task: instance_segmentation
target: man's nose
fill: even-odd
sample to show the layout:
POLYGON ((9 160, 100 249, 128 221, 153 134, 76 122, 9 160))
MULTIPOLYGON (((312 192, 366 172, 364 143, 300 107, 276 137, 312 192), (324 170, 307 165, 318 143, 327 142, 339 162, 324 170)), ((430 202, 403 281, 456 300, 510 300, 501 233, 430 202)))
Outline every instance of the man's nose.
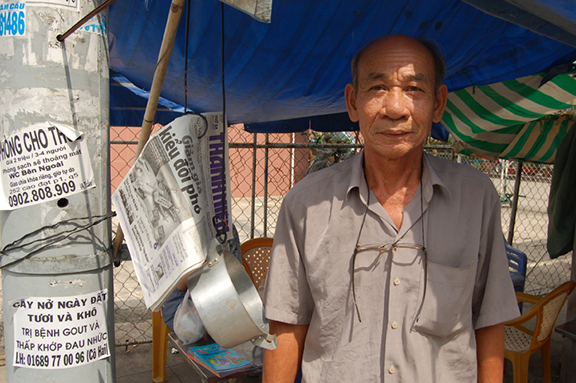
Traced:
POLYGON ((391 119, 400 119, 406 117, 408 113, 407 105, 407 101, 403 92, 399 90, 390 90, 385 96, 383 102, 382 109, 382 113, 387 117, 391 119))

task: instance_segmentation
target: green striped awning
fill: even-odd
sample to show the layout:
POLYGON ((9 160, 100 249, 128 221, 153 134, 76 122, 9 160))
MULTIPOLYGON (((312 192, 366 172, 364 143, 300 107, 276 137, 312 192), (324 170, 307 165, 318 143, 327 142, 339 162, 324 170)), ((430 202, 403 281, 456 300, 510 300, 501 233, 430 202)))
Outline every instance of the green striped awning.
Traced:
POLYGON ((475 86, 449 93, 446 111, 443 116, 442 123, 458 141, 458 147, 462 153, 491 158, 499 157, 541 163, 553 163, 557 146, 568 131, 576 126, 576 117, 572 115, 562 115, 557 113, 576 104, 576 79, 567 74, 557 76, 540 87, 539 86, 546 73, 539 74, 489 85, 475 86))

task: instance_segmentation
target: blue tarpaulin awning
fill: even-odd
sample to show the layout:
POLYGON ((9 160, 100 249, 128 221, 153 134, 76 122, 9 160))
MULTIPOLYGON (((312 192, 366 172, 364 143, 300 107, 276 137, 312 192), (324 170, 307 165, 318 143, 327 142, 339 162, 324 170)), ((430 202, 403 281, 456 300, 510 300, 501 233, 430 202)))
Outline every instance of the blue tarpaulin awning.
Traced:
MULTIPOLYGON (((527 3, 523 16, 538 14, 549 26, 535 25, 530 29, 530 17, 514 18, 519 8, 510 8, 508 1, 489 1, 487 13, 461 0, 427 0, 330 2, 315 0, 274 0, 272 8, 272 20, 269 24, 258 22, 244 13, 213 0, 191 0, 189 10, 184 9, 162 92, 162 97, 176 109, 184 103, 185 23, 188 12, 190 17, 188 40, 188 108, 198 112, 210 112, 223 110, 221 53, 222 43, 221 27, 224 22, 224 73, 227 117, 230 123, 245 123, 250 131, 302 131, 309 127, 321 131, 351 130, 355 127, 347 118, 343 92, 345 85, 351 81, 350 60, 355 52, 373 38, 392 33, 401 33, 437 41, 447 59, 446 83, 450 91, 523 77, 576 60, 576 38, 568 39, 575 33, 576 7, 565 7, 567 0, 546 1, 516 0, 515 4, 527 3), (558 25, 549 22, 555 12, 561 14, 558 25)), ((150 88, 170 5, 169 1, 122 0, 111 5, 109 15, 110 67, 135 87, 145 90, 150 88)), ((117 96, 117 92, 126 91, 124 86, 111 86, 111 125, 141 125, 143 113, 139 115, 129 104, 138 97, 117 96)))

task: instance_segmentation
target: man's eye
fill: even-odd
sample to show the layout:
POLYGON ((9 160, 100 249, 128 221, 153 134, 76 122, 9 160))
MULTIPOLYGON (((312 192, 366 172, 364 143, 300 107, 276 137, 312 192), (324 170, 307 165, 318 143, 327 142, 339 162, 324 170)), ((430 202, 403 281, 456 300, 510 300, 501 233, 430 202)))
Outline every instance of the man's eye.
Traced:
POLYGON ((417 92, 422 90, 420 88, 415 86, 410 86, 412 87, 408 87, 407 90, 410 92, 417 92))
POLYGON ((375 91, 379 91, 384 89, 384 87, 380 85, 375 85, 370 88, 370 89, 375 91))

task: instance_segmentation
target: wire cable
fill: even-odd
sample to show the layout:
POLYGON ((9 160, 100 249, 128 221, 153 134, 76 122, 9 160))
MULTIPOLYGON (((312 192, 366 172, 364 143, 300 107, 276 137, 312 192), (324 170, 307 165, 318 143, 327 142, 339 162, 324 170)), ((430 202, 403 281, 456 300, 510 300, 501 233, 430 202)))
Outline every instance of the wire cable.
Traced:
POLYGON ((112 212, 105 215, 94 216, 78 218, 74 218, 62 221, 55 224, 42 227, 24 235, 11 243, 3 247, 0 251, 0 256, 3 257, 9 256, 9 252, 17 250, 21 250, 32 245, 44 243, 42 246, 34 250, 22 257, 1 266, 0 268, 4 268, 29 258, 33 255, 59 242, 63 239, 68 238, 75 233, 87 230, 115 216, 117 212, 112 212), (24 243, 26 239, 46 232, 56 230, 62 226, 71 224, 77 226, 73 228, 55 233, 43 238, 37 239, 24 243), (96 219, 86 224, 78 224, 79 220, 96 219))

